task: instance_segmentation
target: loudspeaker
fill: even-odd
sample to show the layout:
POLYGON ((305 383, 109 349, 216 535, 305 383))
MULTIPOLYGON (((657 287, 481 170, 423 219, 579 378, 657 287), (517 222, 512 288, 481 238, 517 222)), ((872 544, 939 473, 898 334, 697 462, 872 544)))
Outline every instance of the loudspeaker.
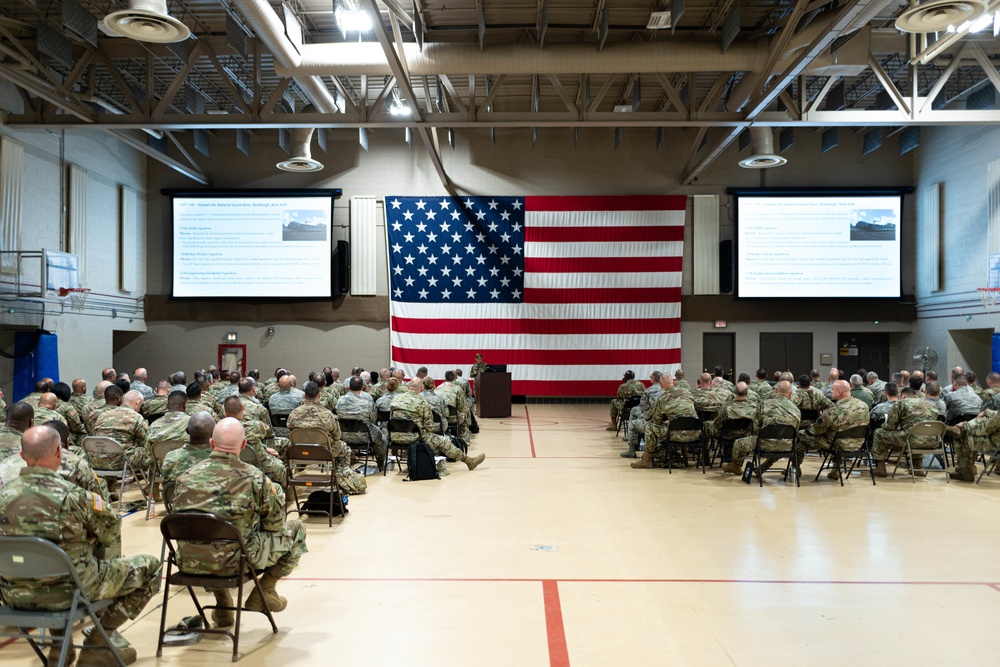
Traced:
POLYGON ((348 294, 350 290, 350 250, 348 241, 344 240, 338 240, 336 249, 334 253, 334 263, 335 277, 334 293, 341 294, 348 294))
POLYGON ((719 275, 720 293, 732 293, 734 288, 733 244, 733 240, 723 240, 719 246, 719 275))

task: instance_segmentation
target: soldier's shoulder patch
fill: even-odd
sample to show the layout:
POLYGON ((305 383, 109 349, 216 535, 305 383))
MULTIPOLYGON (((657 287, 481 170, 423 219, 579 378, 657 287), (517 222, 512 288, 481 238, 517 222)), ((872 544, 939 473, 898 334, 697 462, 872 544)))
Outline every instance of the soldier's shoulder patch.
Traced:
POLYGON ((93 508, 95 512, 103 512, 105 508, 104 500, 99 494, 95 493, 91 493, 93 501, 93 508))

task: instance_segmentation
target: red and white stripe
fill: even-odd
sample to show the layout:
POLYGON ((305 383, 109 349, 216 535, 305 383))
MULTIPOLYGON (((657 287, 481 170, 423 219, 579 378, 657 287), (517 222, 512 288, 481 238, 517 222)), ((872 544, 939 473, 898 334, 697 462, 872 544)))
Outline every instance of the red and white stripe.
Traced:
POLYGON ((672 373, 681 363, 680 318, 681 276, 686 198, 682 196, 641 196, 633 197, 525 197, 525 282, 523 303, 450 304, 392 303, 391 328, 392 359, 410 377, 423 365, 434 378, 442 377, 446 370, 461 367, 467 372, 479 351, 487 364, 506 364, 512 374, 514 394, 540 396, 603 396, 615 393, 625 369, 632 369, 644 381, 653 369, 672 373))

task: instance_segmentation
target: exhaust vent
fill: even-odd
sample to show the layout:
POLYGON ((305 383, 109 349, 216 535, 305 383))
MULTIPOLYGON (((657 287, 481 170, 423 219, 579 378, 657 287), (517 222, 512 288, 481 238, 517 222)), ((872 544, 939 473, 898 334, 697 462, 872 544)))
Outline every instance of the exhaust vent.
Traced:
POLYGON ((987 10, 986 3, 979 0, 932 0, 912 7, 903 12, 895 21, 895 27, 903 32, 916 33, 947 32, 950 26, 953 30, 967 21, 973 21, 985 14, 987 10))
POLYGON ((168 14, 166 0, 131 0, 129 8, 107 15, 104 19, 104 24, 109 31, 120 36, 144 42, 165 43, 182 42, 190 37, 190 31, 182 22, 168 14))
POLYGON ((315 128, 295 128, 290 131, 290 158, 276 164, 277 168, 283 171, 301 173, 317 172, 324 169, 324 165, 320 162, 311 158, 310 144, 315 128))
POLYGON ((751 143, 751 155, 747 158, 739 161, 739 167, 750 169, 762 169, 782 166, 787 163, 787 159, 774 153, 772 130, 768 127, 750 127, 751 143))

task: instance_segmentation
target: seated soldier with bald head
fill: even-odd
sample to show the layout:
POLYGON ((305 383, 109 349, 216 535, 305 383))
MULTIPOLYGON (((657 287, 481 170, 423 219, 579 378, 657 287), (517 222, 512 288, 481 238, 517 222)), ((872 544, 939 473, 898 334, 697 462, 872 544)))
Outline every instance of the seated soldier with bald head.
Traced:
MULTIPOLYGON (((285 497, 281 488, 266 478, 262 471, 239 460, 239 453, 246 445, 245 432, 239 421, 227 416, 216 425, 210 441, 212 452, 208 458, 189 469, 175 481, 174 510, 210 512, 234 524, 243 537, 252 566, 257 570, 265 570, 259 584, 245 601, 244 609, 263 612, 265 600, 269 611, 280 612, 286 608, 287 600, 276 592, 276 582, 293 571, 302 555, 307 552, 305 526, 300 520, 285 521, 285 497)), ((181 543, 179 554, 182 568, 189 573, 212 574, 231 574, 232 553, 209 543, 181 543)), ((213 620, 218 627, 228 627, 236 622, 232 610, 213 610, 213 620)), ((214 591, 218 605, 233 607, 234 602, 228 588, 214 591)))

